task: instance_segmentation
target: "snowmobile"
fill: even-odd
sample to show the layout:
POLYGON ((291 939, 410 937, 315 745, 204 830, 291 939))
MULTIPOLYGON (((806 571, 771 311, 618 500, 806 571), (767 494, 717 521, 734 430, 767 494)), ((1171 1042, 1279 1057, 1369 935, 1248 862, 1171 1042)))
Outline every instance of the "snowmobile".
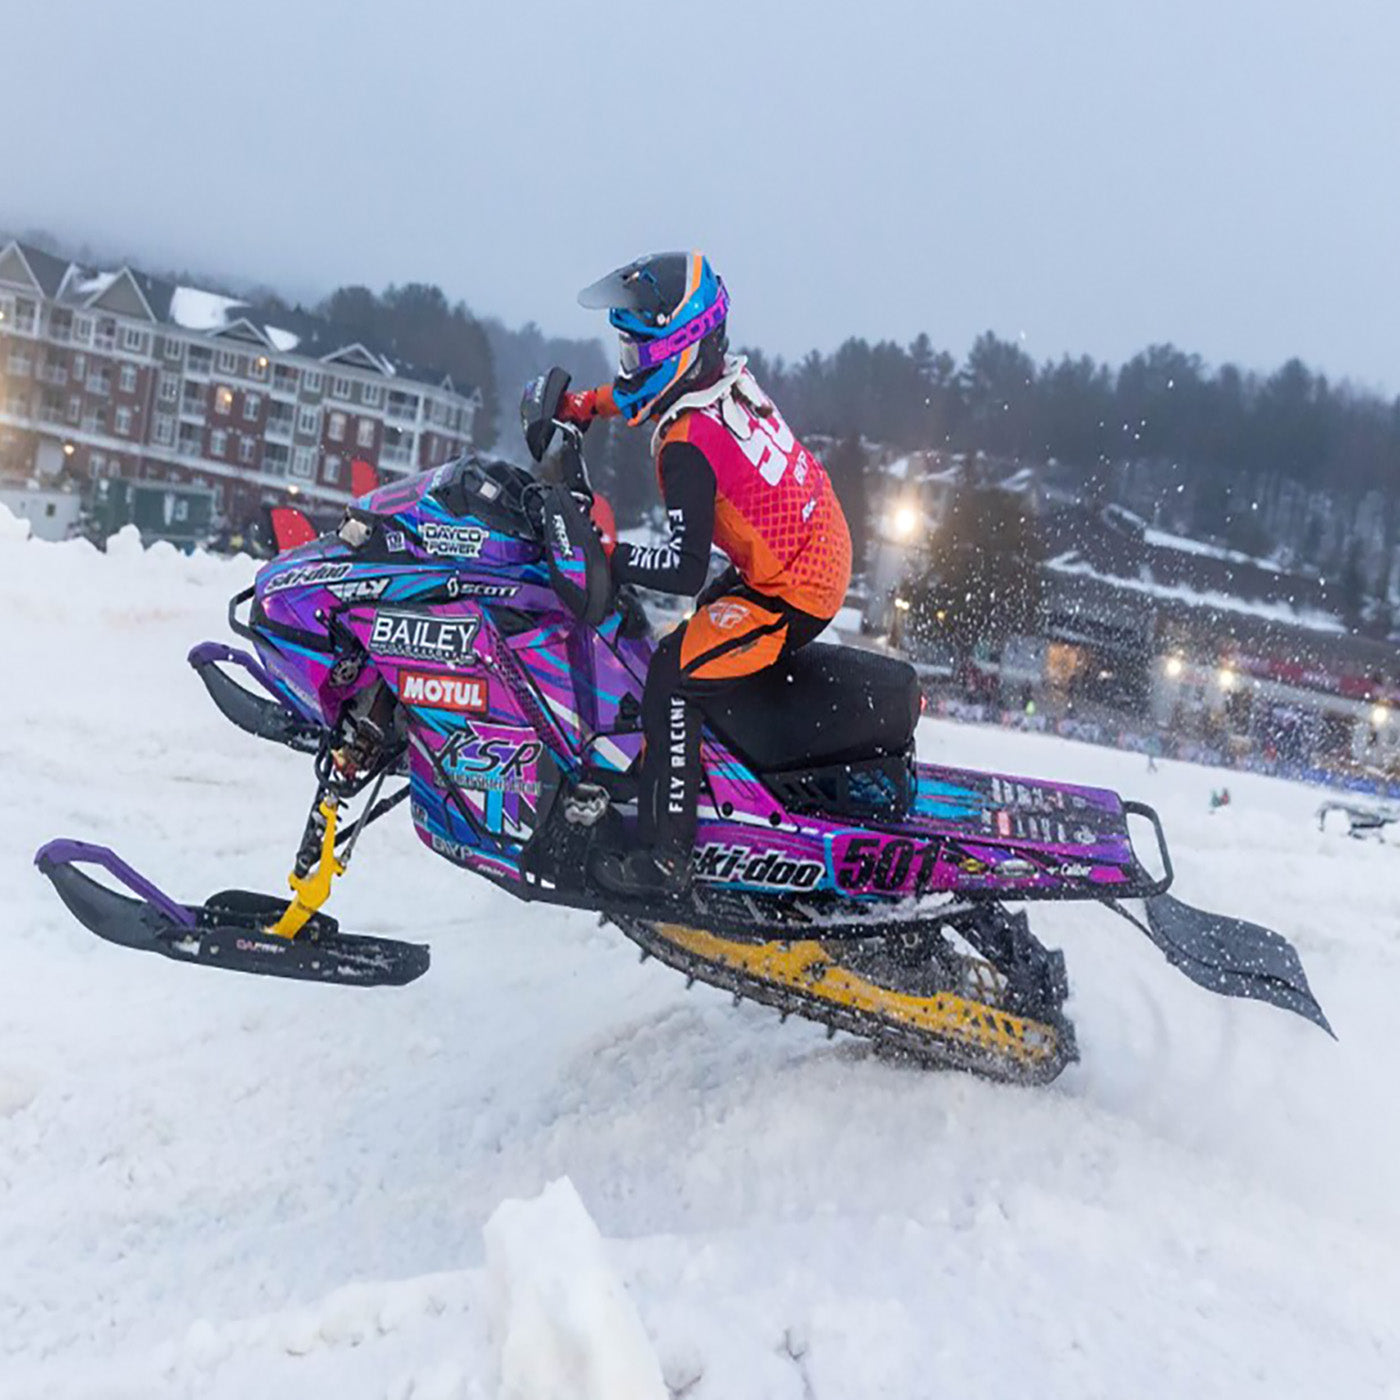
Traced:
POLYGON ((612 588, 578 433, 565 424, 536 419, 526 433, 536 463, 559 431, 554 475, 469 455, 355 499, 337 530, 277 556, 229 603, 228 625, 252 650, 206 641, 188 656, 220 712, 243 730, 312 757, 317 786, 285 898, 229 889, 194 906, 176 901, 106 848, 64 838, 44 845, 35 860, 73 914, 102 939, 194 964, 358 986, 408 984, 428 969, 427 946, 342 933, 322 905, 365 829, 406 799, 417 835, 434 853, 522 899, 597 912, 640 948, 688 978, 873 1041, 884 1052, 1008 1081, 1045 1084, 1077 1057, 1063 953, 1043 947, 1008 901, 1079 900, 1106 906, 1145 933, 1188 978, 1218 993, 1266 1000, 1330 1029, 1294 949, 1277 933, 1191 908, 1166 893, 1174 876, 1161 823, 1152 808, 1107 790, 917 763, 913 744, 921 697, 910 665, 875 651, 819 643, 705 701, 700 809, 692 881, 680 895, 639 901, 606 894, 591 876, 593 852, 634 823, 643 683, 653 645, 646 611, 632 591, 612 588), (1156 845, 1156 874, 1138 858, 1129 818, 1156 845), (79 867, 103 869, 126 893, 79 867))
POLYGON ((1385 840, 1385 827, 1389 825, 1400 825, 1400 803, 1370 803, 1333 799, 1321 803, 1316 813, 1319 829, 1325 831, 1327 818, 1331 812, 1338 811, 1344 813, 1348 822, 1348 836, 1358 839, 1372 837, 1378 840, 1385 840))

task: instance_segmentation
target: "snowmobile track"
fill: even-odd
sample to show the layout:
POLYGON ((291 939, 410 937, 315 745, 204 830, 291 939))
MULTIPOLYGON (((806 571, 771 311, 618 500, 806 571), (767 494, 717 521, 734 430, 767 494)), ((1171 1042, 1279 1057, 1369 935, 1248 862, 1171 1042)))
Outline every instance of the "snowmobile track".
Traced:
POLYGON ((1035 1019, 949 992, 915 998, 853 975, 814 939, 747 944, 756 955, 760 949, 785 962, 801 961, 797 950, 814 949, 799 982, 782 984, 681 945, 677 938, 738 948, 744 946, 695 930, 622 916, 609 918, 643 953, 686 975, 688 987, 696 981, 776 1009, 784 1020, 791 1014, 825 1027, 830 1037, 842 1030, 868 1041, 878 1050, 925 1069, 956 1069, 995 1081, 1032 1086, 1051 1082, 1078 1057, 1072 1025, 1060 1016, 1051 1021, 1035 1019), (882 1011, 827 997, 815 990, 831 974, 830 982, 867 989, 873 1006, 885 1003, 890 1010, 882 1011), (926 1020, 941 1024, 920 1025, 898 1016, 900 1004, 917 1004, 926 1020))

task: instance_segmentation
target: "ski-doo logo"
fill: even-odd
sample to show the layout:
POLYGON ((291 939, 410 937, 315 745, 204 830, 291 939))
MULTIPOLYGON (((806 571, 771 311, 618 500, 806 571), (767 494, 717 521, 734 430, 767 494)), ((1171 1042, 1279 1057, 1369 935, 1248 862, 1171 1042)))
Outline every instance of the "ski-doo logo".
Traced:
POLYGON ((709 843, 697 852, 694 870, 695 878, 709 881, 738 882, 770 888, 806 890, 814 887, 822 877, 824 868, 821 862, 798 859, 776 850, 758 851, 746 846, 709 843))
POLYGON ((407 704, 465 713, 485 713, 487 706, 487 690, 485 682, 481 678, 401 671, 399 675, 400 698, 407 704))
POLYGON ((377 577, 354 579, 326 585, 329 592, 343 601, 374 601, 382 596, 391 581, 389 577, 377 577))
POLYGON ((476 616, 449 618, 390 610, 375 615, 370 638, 370 649, 377 654, 449 662, 470 658, 478 626, 476 616))
POLYGON ((478 559, 489 533, 480 527, 449 525, 426 521, 420 528, 420 535, 424 548, 429 554, 478 559))
POLYGON ((352 564, 348 562, 307 564, 287 571, 270 580, 263 589, 264 594, 270 594, 299 586, 328 585, 344 578, 351 570, 352 564))

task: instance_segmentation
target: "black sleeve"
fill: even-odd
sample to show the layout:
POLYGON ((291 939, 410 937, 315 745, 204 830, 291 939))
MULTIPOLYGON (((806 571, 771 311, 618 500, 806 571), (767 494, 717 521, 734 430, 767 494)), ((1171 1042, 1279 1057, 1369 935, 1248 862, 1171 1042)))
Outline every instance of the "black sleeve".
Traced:
POLYGON ((660 460, 660 479, 670 527, 669 543, 655 548, 618 543, 612 557, 612 577, 618 584, 635 584, 662 592, 693 596, 705 585, 713 535, 716 485, 714 472, 703 453, 691 443, 677 442, 664 446, 660 460))

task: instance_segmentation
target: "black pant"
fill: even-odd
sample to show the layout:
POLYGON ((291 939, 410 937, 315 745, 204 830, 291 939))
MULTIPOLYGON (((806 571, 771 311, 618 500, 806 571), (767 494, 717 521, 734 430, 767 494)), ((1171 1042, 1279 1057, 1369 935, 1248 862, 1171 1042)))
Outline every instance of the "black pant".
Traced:
POLYGON ((694 845, 700 777, 700 711, 694 701, 740 682, 782 660, 817 637, 830 621, 815 617, 740 584, 698 608, 694 615, 660 642, 650 665, 641 702, 645 744, 639 793, 639 834, 642 843, 670 854, 686 855, 694 845))

